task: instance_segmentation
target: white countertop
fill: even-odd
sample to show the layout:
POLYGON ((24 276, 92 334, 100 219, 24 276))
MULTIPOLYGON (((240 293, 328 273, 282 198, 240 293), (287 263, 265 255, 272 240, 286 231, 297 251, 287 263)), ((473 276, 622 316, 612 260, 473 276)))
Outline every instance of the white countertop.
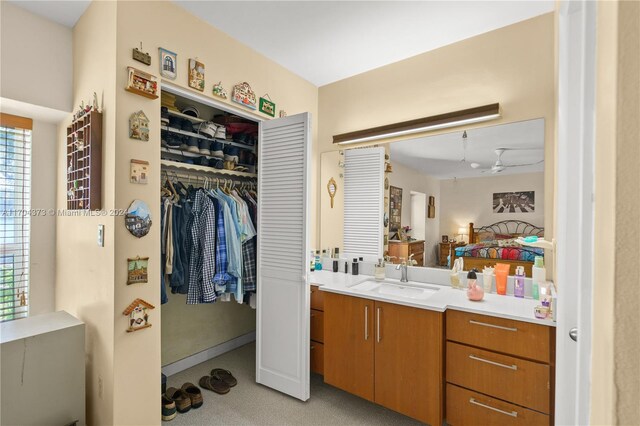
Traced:
MULTIPOLYGON (((551 320, 542 320, 534 317, 534 307, 541 304, 539 300, 523 298, 517 298, 507 295, 485 294, 483 300, 478 302, 468 300, 465 289, 455 289, 445 285, 410 281, 408 285, 426 285, 439 288, 438 292, 424 300, 414 300, 395 296, 378 294, 373 292, 356 290, 351 287, 368 280, 372 280, 373 276, 363 275, 353 275, 342 272, 335 273, 325 270, 310 272, 310 284, 319 286, 322 291, 326 291, 353 296, 442 312, 450 309, 533 323, 555 327, 556 323, 551 320)), ((395 280, 387 278, 388 282, 395 280)))

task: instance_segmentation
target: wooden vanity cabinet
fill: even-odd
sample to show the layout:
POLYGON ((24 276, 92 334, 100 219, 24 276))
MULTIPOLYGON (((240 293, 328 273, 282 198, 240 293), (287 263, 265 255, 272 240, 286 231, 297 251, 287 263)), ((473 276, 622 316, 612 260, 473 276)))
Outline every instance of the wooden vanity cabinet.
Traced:
POLYGON ((326 292, 325 297, 325 368, 324 381, 327 383, 370 401, 374 401, 374 301, 326 292))
POLYGON ((517 425, 553 425, 553 385, 555 350, 555 329, 548 326, 464 312, 449 310, 446 315, 446 396, 446 419, 448 425, 487 425, 494 424, 517 425))
POLYGON ((376 301, 375 386, 375 402, 385 407, 432 425, 441 425, 443 416, 443 314, 439 312, 376 301))
POLYGON ((311 292, 310 302, 311 306, 310 319, 310 368, 312 372, 322 375, 324 374, 324 292, 320 291, 317 286, 311 286, 310 290, 311 292))
POLYGON ((325 293, 325 382, 393 410, 432 425, 440 425, 443 417, 443 313, 332 293, 325 293))

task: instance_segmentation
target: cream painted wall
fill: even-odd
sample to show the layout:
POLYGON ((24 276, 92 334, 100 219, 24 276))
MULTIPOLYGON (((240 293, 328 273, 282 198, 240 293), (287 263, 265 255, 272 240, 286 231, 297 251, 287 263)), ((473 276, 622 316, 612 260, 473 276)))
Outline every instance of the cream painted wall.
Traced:
MULTIPOLYGON (((317 88, 280 66, 195 17, 171 2, 154 2, 151 9, 148 2, 131 1, 117 3, 117 56, 115 70, 117 109, 116 113, 115 188, 115 206, 125 209, 134 198, 144 199, 150 205, 155 224, 149 235, 138 240, 128 234, 120 217, 115 219, 114 368, 114 423, 120 425, 139 425, 160 423, 157 397, 161 363, 171 362, 251 331, 255 329, 255 310, 234 304, 218 304, 194 307, 185 305, 185 296, 170 295, 169 305, 160 306, 159 279, 151 279, 149 284, 126 286, 126 258, 138 255, 150 257, 149 271, 158 271, 160 255, 159 203, 160 171, 160 100, 151 100, 126 92, 126 67, 130 65, 158 76, 158 48, 163 47, 178 53, 178 77, 173 83, 190 90, 187 83, 187 59, 197 57, 206 66, 206 87, 204 95, 211 96, 212 85, 220 80, 230 93, 232 85, 247 80, 259 96, 269 93, 279 109, 285 109, 289 115, 311 111, 314 139, 317 132, 317 88), (136 333, 125 333, 126 322, 121 312, 135 297, 141 297, 157 307, 151 314, 152 328, 136 333), (150 142, 131 141, 128 137, 128 116, 142 108, 150 119, 150 142), (132 158, 150 161, 151 172, 148 186, 129 183, 129 163, 132 158), (152 65, 147 67, 131 59, 131 49, 141 43, 152 56, 152 65), (139 396, 132 400, 129 392, 135 386, 139 391, 139 396)), ((259 112, 255 117, 268 118, 259 112)))
POLYGON ((320 216, 318 220, 320 224, 320 234, 318 238, 320 248, 325 248, 330 247, 333 249, 337 247, 342 249, 344 229, 343 225, 344 207, 344 187, 343 168, 340 167, 340 163, 344 161, 343 151, 334 150, 320 154, 320 167, 319 196, 320 216), (335 179, 337 186, 337 191, 334 197, 334 203, 332 208, 327 186, 330 178, 335 179))
POLYGON ((597 13, 596 145, 594 258, 598 260, 594 266, 594 297, 598 298, 593 310, 592 335, 591 424, 636 424, 640 415, 640 367, 637 356, 640 346, 640 335, 637 331, 637 312, 639 280, 636 268, 629 266, 640 264, 639 252, 634 249, 640 235, 640 194, 638 190, 640 153, 638 142, 640 135, 638 120, 640 113, 640 33, 638 27, 640 8, 638 2, 599 2, 597 13))
POLYGON ((436 248, 439 241, 439 235, 441 216, 441 198, 440 181, 430 176, 422 174, 415 170, 396 162, 391 157, 391 163, 393 168, 393 172, 386 175, 389 179, 390 186, 398 187, 403 189, 403 193, 401 219, 401 225, 406 226, 411 224, 411 191, 414 191, 426 194, 426 198, 425 203, 428 203, 428 196, 435 196, 436 214, 435 218, 431 219, 425 217, 425 266, 435 266, 437 262, 436 255, 436 248))
POLYGON ((440 235, 457 236, 457 232, 460 227, 473 223, 475 227, 489 225, 504 220, 521 220, 541 227, 545 227, 545 184, 544 173, 528 173, 512 175, 492 175, 485 177, 454 179, 449 179, 440 181, 441 206, 440 235), (494 213, 492 206, 494 192, 511 192, 513 191, 535 191, 535 212, 529 213, 494 213))
MULTIPOLYGON (((553 14, 547 14, 456 43, 319 88, 319 128, 318 141, 320 153, 337 149, 332 143, 332 135, 498 102, 502 105, 502 117, 490 124, 494 125, 536 118, 545 118, 545 205, 544 214, 548 235, 553 235, 554 157, 555 148, 554 23, 553 14)), ((446 129, 436 133, 450 132, 446 129)))
POLYGON ((640 239, 640 190, 638 186, 640 179, 640 126, 639 122, 640 108, 640 3, 626 1, 619 4, 619 37, 617 107, 618 115, 616 159, 617 163, 616 190, 617 203, 616 210, 616 249, 615 324, 615 379, 617 391, 617 419, 620 424, 632 424, 640 421, 640 363, 637 355, 640 351, 640 333, 637 326, 640 279, 636 269, 640 262, 640 251, 633 249, 640 239), (628 267, 636 264, 636 268, 628 267))
POLYGON ((2 56, 0 63, 0 96, 28 103, 71 112, 72 106, 73 61, 72 56, 72 30, 66 27, 31 13, 7 1, 1 1, 0 6, 0 41, 2 56), (57 72, 42 72, 43 66, 49 70, 54 70, 57 72))
MULTIPOLYGON (((36 315, 44 313, 53 312, 55 307, 56 218, 52 215, 31 217, 30 258, 29 315, 36 315)), ((34 120, 32 134, 31 209, 50 209, 56 207, 56 176, 57 138, 58 140, 57 128, 55 124, 34 120)))
MULTIPOLYGON (((83 321, 86 325, 86 364, 87 424, 114 424, 114 271, 114 216, 108 216, 58 217, 56 221, 57 236, 56 247, 56 310, 65 310, 83 321), (105 224, 105 247, 100 247, 96 244, 97 224, 105 224)), ((114 209, 115 191, 116 69, 116 2, 92 2, 73 30, 74 69, 73 104, 91 100, 94 90, 104 103, 103 124, 103 174, 102 203, 105 210, 114 209)), ((72 121, 70 116, 58 129, 57 188, 66 188, 66 126, 72 121)), ((56 197, 58 209, 66 209, 66 193, 59 190, 56 197)))

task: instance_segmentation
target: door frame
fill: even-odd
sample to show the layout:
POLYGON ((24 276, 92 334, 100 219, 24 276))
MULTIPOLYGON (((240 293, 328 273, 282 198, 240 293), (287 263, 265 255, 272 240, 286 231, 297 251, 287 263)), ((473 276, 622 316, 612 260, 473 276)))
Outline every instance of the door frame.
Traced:
POLYGON ((556 205, 556 275, 558 287, 558 310, 556 344, 557 349, 556 364, 555 424, 589 424, 591 384, 591 353, 594 234, 595 146, 596 21, 597 3, 584 0, 570 1, 562 0, 558 8, 558 86, 556 174, 557 178, 556 205), (571 340, 568 333, 575 327, 579 332, 577 343, 571 340))

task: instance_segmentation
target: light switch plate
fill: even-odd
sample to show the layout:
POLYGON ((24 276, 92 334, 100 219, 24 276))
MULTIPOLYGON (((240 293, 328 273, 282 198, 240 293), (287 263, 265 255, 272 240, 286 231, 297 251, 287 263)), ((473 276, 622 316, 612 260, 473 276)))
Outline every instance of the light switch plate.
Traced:
POLYGON ((104 226, 103 224, 99 224, 98 226, 97 239, 97 243, 99 247, 104 247, 104 226))

